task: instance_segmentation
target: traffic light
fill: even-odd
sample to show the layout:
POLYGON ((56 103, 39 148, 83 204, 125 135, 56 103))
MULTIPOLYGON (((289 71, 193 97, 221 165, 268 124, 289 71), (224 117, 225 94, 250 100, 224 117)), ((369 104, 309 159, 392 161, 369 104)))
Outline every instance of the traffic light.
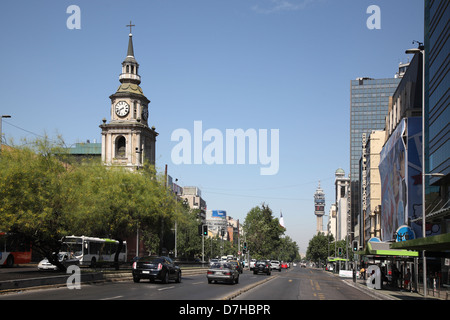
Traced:
POLYGON ((244 242, 243 253, 246 254, 247 250, 247 242, 244 242))
POLYGON ((207 225, 203 225, 203 235, 206 236, 208 235, 208 226, 207 225))
POLYGON ((341 256, 342 254, 342 249, 340 246, 338 249, 338 255, 341 256))
POLYGON ((355 253, 358 249, 358 242, 357 240, 353 240, 352 244, 353 248, 353 250, 355 253))

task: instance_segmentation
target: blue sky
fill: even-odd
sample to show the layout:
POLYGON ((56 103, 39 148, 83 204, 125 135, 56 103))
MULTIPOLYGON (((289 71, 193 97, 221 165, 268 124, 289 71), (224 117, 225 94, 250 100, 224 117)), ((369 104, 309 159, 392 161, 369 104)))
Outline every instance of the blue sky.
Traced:
POLYGON ((319 179, 326 196, 326 214, 334 197, 334 172, 340 167, 349 172, 350 81, 360 77, 384 78, 393 77, 400 62, 407 61, 406 49, 413 47, 412 40, 423 41, 423 0, 397 0, 393 1, 367 0, 144 0, 138 1, 94 0, 55 1, 9 1, 3 4, 0 15, 1 42, 0 113, 13 116, 3 121, 4 138, 20 143, 21 138, 34 138, 45 133, 52 137, 61 134, 68 145, 88 140, 101 142, 100 124, 103 117, 109 120, 110 96, 118 88, 121 63, 126 55, 129 29, 125 28, 131 19, 135 25, 133 36, 135 56, 140 65, 141 87, 151 101, 149 122, 159 133, 156 156, 157 166, 161 172, 168 165, 169 174, 183 186, 199 186, 209 209, 226 210, 229 215, 242 221, 251 208, 264 202, 271 207, 276 218, 282 212, 289 236, 297 242, 301 252, 305 252, 309 241, 316 232, 313 198, 319 179), (202 121, 203 131, 213 127, 225 134, 226 129, 279 129, 279 170, 276 175, 260 176, 260 165, 174 165, 170 154, 176 143, 170 139, 173 131, 182 127, 193 133, 194 121, 202 121), (70 16, 65 10, 71 5, 77 5, 81 10, 81 29, 68 30, 66 22, 70 16), (381 29, 369 30, 365 24, 370 15, 366 11, 371 4, 379 6, 381 14, 381 29))

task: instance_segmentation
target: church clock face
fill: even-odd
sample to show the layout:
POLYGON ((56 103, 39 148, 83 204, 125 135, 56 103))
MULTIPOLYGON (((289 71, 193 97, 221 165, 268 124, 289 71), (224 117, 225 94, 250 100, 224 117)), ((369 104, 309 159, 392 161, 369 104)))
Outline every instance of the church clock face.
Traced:
POLYGON ((129 105, 124 101, 119 101, 115 106, 115 112, 118 116, 122 117, 127 116, 130 110, 129 105))

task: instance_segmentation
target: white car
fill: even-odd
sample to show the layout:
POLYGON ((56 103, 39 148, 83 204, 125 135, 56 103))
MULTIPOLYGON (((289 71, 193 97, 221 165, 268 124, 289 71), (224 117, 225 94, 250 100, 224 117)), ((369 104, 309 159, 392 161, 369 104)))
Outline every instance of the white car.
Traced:
MULTIPOLYGON (((58 254, 58 259, 63 265, 67 267, 70 265, 79 265, 79 259, 75 257, 72 253, 66 252, 61 252, 59 253, 58 254)), ((39 262, 38 267, 39 270, 58 270, 57 266, 50 263, 47 258, 45 258, 39 262)))
POLYGON ((255 266, 256 259, 251 259, 250 261, 250 265, 249 266, 250 270, 252 270, 256 267, 255 266))
POLYGON ((270 262, 271 266, 271 270, 279 270, 277 271, 281 272, 281 266, 280 261, 275 260, 271 260, 270 262))

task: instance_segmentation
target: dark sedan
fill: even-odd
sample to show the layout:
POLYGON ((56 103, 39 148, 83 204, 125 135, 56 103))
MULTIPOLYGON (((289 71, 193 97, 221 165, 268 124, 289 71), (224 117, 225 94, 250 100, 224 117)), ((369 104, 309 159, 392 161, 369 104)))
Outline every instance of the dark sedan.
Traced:
POLYGON ((258 260, 257 262, 256 260, 255 266, 253 270, 253 273, 256 274, 262 272, 260 273, 265 273, 268 275, 272 274, 271 273, 271 265, 269 261, 263 260, 258 260))
POLYGON ((133 281, 137 283, 142 279, 149 279, 151 283, 156 280, 160 280, 164 283, 168 283, 170 279, 178 283, 181 282, 181 269, 177 266, 174 263, 169 257, 161 256, 163 257, 149 256, 147 257, 143 257, 134 262, 132 267, 133 281))

